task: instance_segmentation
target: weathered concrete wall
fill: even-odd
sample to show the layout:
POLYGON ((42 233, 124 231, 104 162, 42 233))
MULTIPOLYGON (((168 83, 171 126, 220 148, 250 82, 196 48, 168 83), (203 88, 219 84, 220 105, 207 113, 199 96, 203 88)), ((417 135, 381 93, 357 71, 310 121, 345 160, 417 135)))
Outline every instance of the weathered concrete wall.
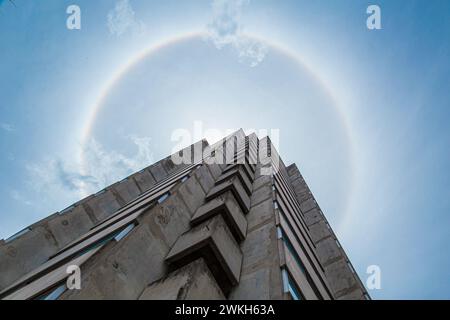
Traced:
POLYGON ((168 157, 118 183, 113 184, 97 194, 87 197, 61 213, 50 216, 30 226, 30 231, 10 242, 0 241, 0 291, 43 263, 65 246, 87 232, 95 225, 102 221, 152 187, 170 173, 186 166, 184 164, 177 166, 173 164, 172 160, 168 157))
POLYGON ((137 299, 147 284, 163 277, 167 272, 164 260, 174 242, 181 233, 189 229, 190 216, 188 210, 180 196, 173 195, 163 203, 150 210, 139 219, 139 225, 119 242, 112 241, 102 251, 98 253, 82 267, 82 280, 83 286, 82 290, 68 292, 62 299, 137 299))
POLYGON ((239 280, 241 271, 242 253, 237 242, 233 237, 228 227, 221 215, 214 217, 191 229, 180 237, 170 251, 165 260, 176 267, 182 266, 195 260, 199 257, 203 257, 214 275, 225 294, 226 294, 230 286, 236 285, 239 280))
POLYGON ((148 190, 153 186, 155 185, 156 181, 155 179, 150 172, 146 169, 143 170, 132 175, 131 178, 135 180, 137 184, 137 185, 141 192, 144 192, 148 190))
POLYGON ((139 298, 141 300, 223 300, 225 297, 210 271, 208 267, 203 259, 199 259, 173 272, 163 279, 151 284, 148 288, 147 287, 139 298))
POLYGON ((141 193, 141 191, 138 186, 135 180, 131 178, 126 178, 126 179, 111 186, 110 188, 115 194, 116 198, 120 198, 122 200, 121 203, 123 205, 128 203, 137 198, 141 193))
POLYGON ((19 238, 12 242, 3 244, 0 248, 0 290, 5 288, 23 275, 32 270, 37 266, 45 262, 47 258, 58 251, 58 244, 52 233, 45 227, 37 226, 19 238))
POLYGON ((121 205, 122 199, 119 200, 114 194, 114 193, 107 189, 97 194, 86 201, 83 205, 86 211, 95 217, 98 222, 100 222, 105 219, 111 215, 124 205, 121 205))
MULTIPOLYGON (((294 257, 290 257, 278 239, 277 226, 281 219, 274 207, 275 191, 281 188, 296 199, 289 198, 289 211, 294 210, 303 228, 301 232, 307 234, 306 240, 312 251, 307 250, 320 274, 323 268, 333 295, 338 299, 362 299, 366 292, 359 279, 352 271, 345 254, 296 166, 286 167, 281 158, 276 159, 274 170, 271 162, 248 164, 241 161, 256 160, 264 152, 275 158, 279 155, 268 138, 258 141, 255 134, 245 140, 241 129, 230 137, 240 137, 240 145, 227 144, 215 154, 231 159, 236 158, 237 164, 206 164, 192 169, 187 180, 179 180, 171 189, 168 198, 148 209, 135 220, 137 226, 120 241, 109 240, 82 265, 82 291, 66 291, 61 299, 231 299, 285 299, 289 296, 284 292, 281 268, 290 263, 294 278, 300 279, 310 298, 315 294, 306 275, 299 271, 294 257), (242 151, 242 140, 250 147, 242 151), (278 171, 282 176, 273 176, 278 171)), ((62 248, 168 177, 180 169, 186 168, 187 164, 175 165, 170 156, 122 181, 108 187, 102 191, 81 201, 63 213, 53 215, 31 226, 29 231, 9 242, 0 241, 0 290, 43 263, 62 248)), ((202 141, 197 144, 205 146, 206 142, 202 141)), ((314 274, 316 269, 308 268, 314 274)))
POLYGON ((227 192, 208 202, 197 210, 191 221, 191 225, 197 225, 214 216, 214 215, 221 214, 238 242, 245 239, 247 230, 247 221, 242 210, 231 192, 227 192))
POLYGON ((157 182, 158 182, 164 179, 168 174, 164 168, 161 162, 159 162, 154 165, 150 166, 149 169, 151 173, 157 182))
POLYGON ((253 193, 251 199, 251 208, 246 217, 248 224, 247 236, 240 246, 243 253, 242 271, 239 284, 233 289, 229 296, 229 299, 237 300, 250 299, 262 300, 273 299, 282 299, 283 293, 276 229, 275 214, 273 208, 272 180, 270 176, 260 176, 260 167, 258 166, 256 173, 256 179, 253 184, 253 193))
POLYGON ((43 263, 47 261, 49 257, 55 254, 66 245, 75 239, 87 232, 95 223, 80 204, 60 214, 54 214, 29 227, 29 231, 10 242, 3 241, 0 245, 0 291, 10 285, 24 275, 43 263))
POLYGON ((95 222, 85 211, 83 206, 79 205, 69 211, 65 213, 56 215, 51 219, 47 220, 46 224, 48 229, 52 234, 58 244, 58 248, 62 248, 71 242, 75 239, 81 236, 87 232, 93 227, 95 222))
MULTIPOLYGON (((112 241, 103 249, 82 266, 83 284, 82 290, 65 293, 62 299, 137 299, 149 283, 159 280, 166 275, 168 271, 165 259, 171 248, 180 236, 191 228, 190 223, 192 215, 204 202, 205 193, 198 179, 208 181, 211 174, 207 168, 202 167, 194 171, 189 179, 171 190, 171 194, 165 201, 149 210, 138 218, 139 225, 128 234, 125 238, 118 242, 112 241)), ((205 187, 208 192, 207 183, 205 187)))
POLYGON ((236 199, 244 212, 245 214, 250 210, 251 202, 249 195, 246 192, 238 178, 234 176, 234 177, 225 180, 211 189, 206 196, 206 200, 208 201, 215 198, 220 195, 229 191, 233 193, 236 199))
POLYGON ((294 190, 302 212, 305 222, 309 228, 309 232, 316 246, 316 252, 321 264, 324 268, 327 281, 332 290, 333 296, 337 299, 364 299, 367 292, 364 287, 357 274, 353 272, 353 268, 349 264, 349 260, 341 246, 337 243, 337 239, 332 230, 329 224, 319 207, 306 183, 295 164, 291 164, 287 169, 291 184, 294 190))

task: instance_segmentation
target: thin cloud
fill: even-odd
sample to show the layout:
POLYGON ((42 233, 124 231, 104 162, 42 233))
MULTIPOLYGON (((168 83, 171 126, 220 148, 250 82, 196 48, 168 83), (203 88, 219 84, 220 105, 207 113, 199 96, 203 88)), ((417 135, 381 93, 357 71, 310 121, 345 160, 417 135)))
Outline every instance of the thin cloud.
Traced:
POLYGON ((138 34, 142 34, 146 28, 144 23, 136 18, 136 14, 129 1, 130 0, 119 0, 116 4, 114 8, 108 13, 107 18, 107 24, 110 34, 114 35, 119 37, 127 33, 138 34))
MULTIPOLYGON (((0 6, 2 6, 6 1, 7 0, 0 0, 0 6)), ((11 0, 8 0, 8 2, 14 5, 16 4, 11 0)))
POLYGON ((0 126, 1 129, 7 132, 11 132, 15 131, 15 129, 14 125, 7 123, 1 123, 0 126))
POLYGON ((146 137, 129 136, 128 138, 134 143, 137 148, 136 154, 132 157, 127 157, 118 152, 106 150, 100 143, 93 139, 87 145, 84 151, 85 159, 83 170, 84 174, 92 178, 90 182, 86 182, 85 186, 88 190, 93 188, 104 187, 122 179, 134 172, 139 170, 149 165, 153 162, 153 156, 151 150, 151 139, 146 137))
POLYGON ((14 200, 26 205, 27 206, 32 206, 32 202, 27 199, 21 194, 16 190, 12 190, 10 193, 11 198, 14 199, 14 200))
POLYGON ((243 8, 249 4, 251 0, 213 0, 212 5, 212 21, 207 25, 208 36, 208 40, 212 41, 218 50, 230 46, 236 51, 240 61, 249 65, 254 68, 261 63, 267 55, 268 49, 265 44, 255 39, 246 36, 243 31, 242 14, 243 8))
POLYGON ((145 138, 132 136, 128 137, 135 145, 137 150, 134 156, 128 157, 120 153, 113 150, 107 150, 97 141, 93 139, 88 143, 84 150, 84 154, 85 160, 82 168, 71 159, 65 159, 51 158, 36 164, 31 164, 26 167, 28 173, 30 186, 43 202, 49 203, 60 203, 63 199, 64 205, 75 202, 88 195, 96 192, 108 186, 153 163, 153 157, 151 151, 150 138, 145 138))

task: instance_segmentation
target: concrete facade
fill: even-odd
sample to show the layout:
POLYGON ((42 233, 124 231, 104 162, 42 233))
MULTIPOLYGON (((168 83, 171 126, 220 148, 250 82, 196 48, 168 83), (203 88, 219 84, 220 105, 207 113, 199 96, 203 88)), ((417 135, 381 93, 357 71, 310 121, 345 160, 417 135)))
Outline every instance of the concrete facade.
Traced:
POLYGON ((35 224, 6 240, 0 240, 0 299, 119 299, 142 300, 173 299, 184 300, 207 299, 254 299, 258 300, 281 299, 366 299, 370 298, 295 164, 286 167, 268 138, 258 139, 254 134, 247 136, 240 130, 211 146, 204 140, 175 154, 191 161, 180 164, 170 156, 35 224), (80 271, 81 289, 70 289, 67 280, 73 276, 65 271, 68 266, 77 266, 80 271), (201 157, 189 155, 191 150, 202 150, 201 157))

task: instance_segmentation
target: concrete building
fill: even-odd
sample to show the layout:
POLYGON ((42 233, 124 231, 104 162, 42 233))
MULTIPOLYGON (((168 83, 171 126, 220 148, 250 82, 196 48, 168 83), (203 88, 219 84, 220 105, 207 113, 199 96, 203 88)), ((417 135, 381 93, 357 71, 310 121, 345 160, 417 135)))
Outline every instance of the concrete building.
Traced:
POLYGON ((254 134, 247 136, 240 130, 213 146, 201 141, 79 202, 32 225, 8 239, 0 241, 0 299, 264 299, 370 299, 365 289, 295 164, 286 167, 268 138, 258 139, 254 134), (81 289, 73 288, 76 284, 76 275, 80 277, 81 289), (181 158, 189 161, 179 164, 173 160, 181 158))

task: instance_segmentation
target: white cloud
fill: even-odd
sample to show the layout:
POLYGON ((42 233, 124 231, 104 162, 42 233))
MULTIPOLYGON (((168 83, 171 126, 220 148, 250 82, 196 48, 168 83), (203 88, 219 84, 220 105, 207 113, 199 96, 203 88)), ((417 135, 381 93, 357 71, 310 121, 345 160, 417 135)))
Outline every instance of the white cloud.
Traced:
POLYGON ((243 7, 249 4, 250 0, 213 0, 212 6, 213 12, 212 21, 207 25, 208 39, 212 41, 219 50, 227 46, 231 46, 237 53, 240 61, 254 67, 261 63, 264 59, 268 50, 267 46, 263 43, 253 38, 246 36, 243 31, 242 16, 242 11, 243 7))
POLYGON ((0 123, 0 128, 3 130, 7 132, 11 132, 15 131, 15 127, 11 124, 7 123, 0 123))
POLYGON ((87 145, 84 150, 84 163, 82 167, 72 159, 63 159, 51 158, 37 164, 31 164, 27 166, 29 177, 30 185, 42 203, 47 203, 53 206, 57 205, 60 207, 52 207, 51 210, 57 210, 66 205, 73 203, 90 194, 95 193, 107 186, 119 181, 133 173, 153 163, 153 158, 150 149, 150 138, 144 138, 133 136, 128 137, 138 147, 135 156, 129 157, 113 150, 106 150, 100 143, 93 139, 87 145))
POLYGON ((141 169, 153 163, 153 158, 150 146, 150 138, 144 138, 133 136, 128 137, 137 146, 137 153, 132 157, 127 157, 117 152, 105 150, 101 144, 92 139, 87 145, 84 151, 85 161, 83 168, 81 170, 83 173, 82 186, 92 193, 97 190, 120 180, 126 177, 132 173, 141 169))
POLYGON ((145 24, 141 21, 136 19, 136 15, 129 1, 130 0, 119 0, 116 4, 114 8, 108 13, 107 18, 107 25, 109 30, 111 34, 117 36, 121 36, 130 31, 133 34, 142 34, 145 30, 145 24))
POLYGON ((16 190, 12 190, 10 193, 11 198, 12 198, 16 201, 20 202, 28 206, 30 206, 32 205, 31 201, 28 200, 24 197, 16 190))

